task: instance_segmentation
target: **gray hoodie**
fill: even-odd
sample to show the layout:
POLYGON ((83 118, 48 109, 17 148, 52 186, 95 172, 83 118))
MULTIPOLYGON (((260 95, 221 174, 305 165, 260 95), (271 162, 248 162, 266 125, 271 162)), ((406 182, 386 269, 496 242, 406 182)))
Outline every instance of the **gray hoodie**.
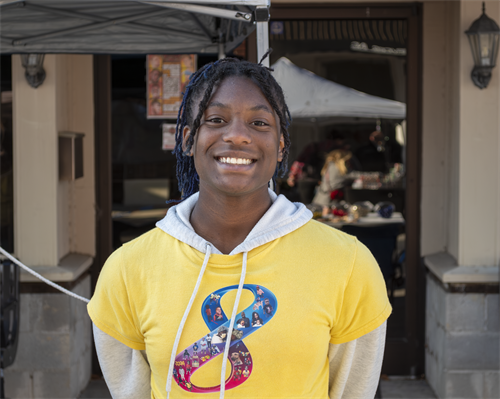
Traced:
MULTIPOLYGON (((330 398, 373 398, 377 387, 384 350, 386 322, 373 331, 353 341, 339 345, 329 344, 330 380, 329 388, 330 398)), ((105 379, 113 398, 127 399, 147 398, 151 397, 150 378, 150 370, 145 352, 132 349, 100 330, 94 325, 94 336, 98 357, 105 379)), ((241 253, 245 254, 253 249, 292 232, 307 223, 313 215, 303 204, 290 202, 282 195, 278 196, 270 190, 269 192, 273 204, 255 226, 243 242, 231 251, 230 255, 241 253)), ((205 266, 211 253, 222 254, 219 250, 196 233, 188 220, 199 196, 195 194, 178 205, 170 208, 165 218, 157 223, 157 227, 177 239, 205 254, 205 266)), ((204 271, 203 266, 199 278, 178 330, 171 357, 166 390, 170 392, 172 371, 177 349, 177 345, 183 330, 184 323, 196 294, 204 271)), ((246 256, 244 256, 241 280, 232 313, 236 312, 243 284, 246 265, 246 256)), ((224 377, 227 358, 227 352, 223 359, 221 374, 224 377)), ((221 378, 221 398, 224 398, 224 378, 221 378)), ((233 313, 229 333, 229 337, 236 317, 233 313)), ((230 339, 225 347, 228 352, 230 339)))

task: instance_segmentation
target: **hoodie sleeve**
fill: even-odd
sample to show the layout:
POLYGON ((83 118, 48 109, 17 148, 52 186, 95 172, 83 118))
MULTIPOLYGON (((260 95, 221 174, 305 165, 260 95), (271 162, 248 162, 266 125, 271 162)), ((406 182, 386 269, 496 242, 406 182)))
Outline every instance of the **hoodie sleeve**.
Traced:
POLYGON ((93 323, 94 339, 99 362, 107 385, 112 397, 122 399, 147 399, 151 397, 150 377, 151 373, 145 351, 136 350, 129 347, 102 331, 93 323))
POLYGON ((374 398, 379 381, 384 352, 386 331, 386 321, 381 326, 357 339, 343 344, 329 344, 329 363, 330 367, 329 382, 329 395, 330 399, 369 399, 374 398))

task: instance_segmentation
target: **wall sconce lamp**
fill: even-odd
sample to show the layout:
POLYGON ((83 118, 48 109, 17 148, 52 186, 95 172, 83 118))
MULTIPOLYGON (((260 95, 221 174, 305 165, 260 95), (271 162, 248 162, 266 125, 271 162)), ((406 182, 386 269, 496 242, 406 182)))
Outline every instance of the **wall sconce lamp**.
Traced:
POLYGON ((42 84, 45 79, 46 75, 45 71, 43 68, 44 54, 21 54, 21 59, 22 65, 25 69, 25 76, 27 81, 31 87, 36 88, 42 84))
POLYGON ((485 4, 483 1, 482 9, 483 13, 478 19, 473 22, 469 29, 465 33, 467 34, 473 55, 475 65, 472 71, 471 76, 472 80, 476 86, 482 89, 487 87, 491 78, 491 71, 495 66, 499 48, 500 29, 496 22, 488 17, 485 13, 485 4))

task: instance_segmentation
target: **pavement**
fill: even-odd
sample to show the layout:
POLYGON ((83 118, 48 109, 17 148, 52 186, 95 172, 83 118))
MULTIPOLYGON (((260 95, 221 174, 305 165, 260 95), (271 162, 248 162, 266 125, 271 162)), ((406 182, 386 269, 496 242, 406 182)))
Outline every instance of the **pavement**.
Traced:
MULTIPOLYGON (((435 399, 437 398, 428 384, 425 379, 413 379, 409 377, 390 377, 384 377, 380 383, 380 390, 382 399, 435 399)), ((80 396, 79 399, 110 399, 111 396, 103 379, 99 379, 92 379, 87 387, 80 396)))
POLYGON ((417 379, 409 377, 399 376, 391 376, 385 377, 380 381, 381 399, 436 399, 437 397, 434 393, 425 379, 417 379))

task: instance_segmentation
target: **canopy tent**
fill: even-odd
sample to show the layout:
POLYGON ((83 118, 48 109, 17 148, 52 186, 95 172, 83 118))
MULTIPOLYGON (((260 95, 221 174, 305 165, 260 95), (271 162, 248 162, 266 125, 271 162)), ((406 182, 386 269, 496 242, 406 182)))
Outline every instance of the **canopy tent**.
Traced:
POLYGON ((236 47, 257 27, 258 54, 262 54, 268 48, 267 22, 269 18, 269 0, 209 0, 205 1, 181 0, 98 0, 0 0, 1 53, 91 53, 95 54, 154 53, 166 54, 171 53, 227 53, 236 47))
POLYGON ((272 65, 274 76, 283 89, 292 118, 320 118, 343 117, 398 119, 405 119, 406 113, 406 105, 400 102, 386 99, 364 93, 322 78, 307 70, 301 68, 292 63, 289 59, 282 57, 272 65))

